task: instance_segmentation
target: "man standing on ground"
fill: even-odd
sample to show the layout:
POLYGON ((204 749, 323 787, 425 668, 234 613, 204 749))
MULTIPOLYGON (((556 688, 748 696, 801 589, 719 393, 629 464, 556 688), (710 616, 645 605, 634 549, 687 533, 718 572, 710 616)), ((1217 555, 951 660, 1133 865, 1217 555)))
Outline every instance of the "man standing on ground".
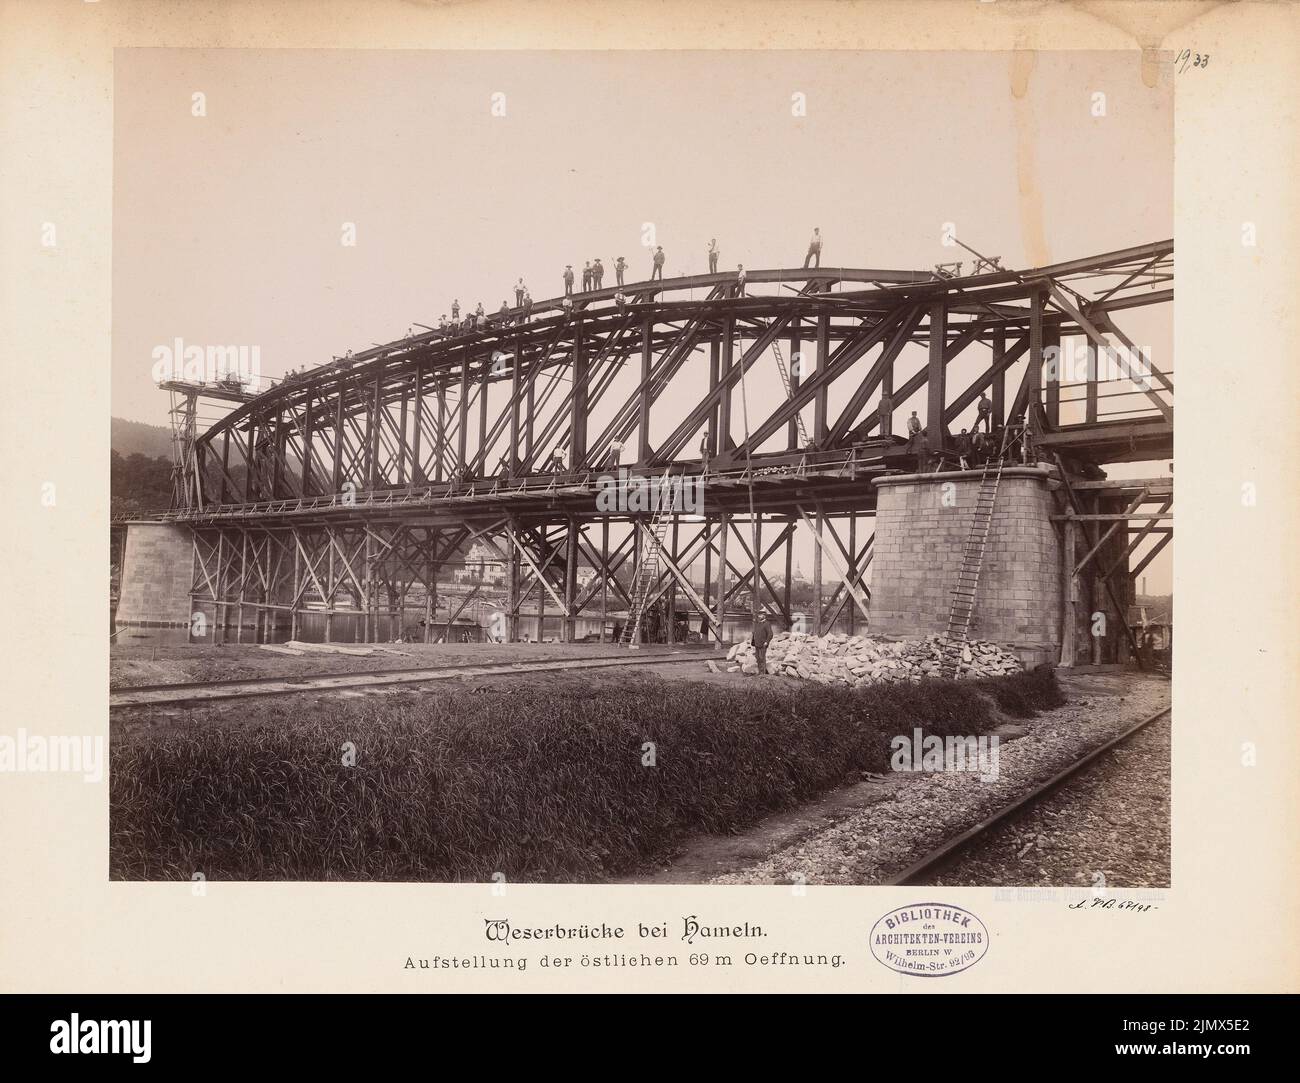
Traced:
POLYGON ((822 240, 819 229, 815 227, 805 259, 804 268, 808 268, 811 260, 816 259, 816 266, 820 269, 820 256, 822 248, 822 240))
POLYGON ((708 254, 709 274, 716 274, 719 256, 719 251, 716 238, 710 240, 708 248, 708 254))
POLYGON ((652 272, 650 278, 651 282, 657 278, 662 282, 663 278, 663 268, 665 261, 665 256, 662 246, 657 246, 652 262, 652 272))
POLYGON ((570 297, 573 293, 574 275, 572 265, 566 265, 563 278, 565 289, 565 295, 570 297))
POLYGON ((752 638, 759 674, 766 674, 766 651, 771 638, 771 630, 766 612, 760 612, 755 623, 752 638))

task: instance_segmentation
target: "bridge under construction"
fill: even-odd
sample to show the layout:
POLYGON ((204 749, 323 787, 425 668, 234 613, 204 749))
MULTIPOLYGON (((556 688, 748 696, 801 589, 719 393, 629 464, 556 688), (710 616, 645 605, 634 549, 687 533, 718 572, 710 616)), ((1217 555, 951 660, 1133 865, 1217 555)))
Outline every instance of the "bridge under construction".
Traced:
POLYGON ((953 264, 926 271, 822 267, 683 277, 552 298, 451 333, 431 329, 330 362, 262 390, 231 383, 170 379, 176 452, 172 508, 119 529, 125 564, 118 621, 188 621, 199 612, 210 627, 262 642, 323 614, 326 640, 342 614, 363 641, 393 640, 413 625, 436 638, 439 581, 473 544, 495 555, 504 571, 500 639, 541 638, 548 616, 573 640, 579 621, 626 611, 630 640, 642 635, 641 616, 654 606, 690 613, 704 636, 722 643, 730 612, 763 609, 787 626, 910 635, 938 632, 1007 642, 1026 660, 1121 661, 1133 647, 1126 617, 1135 578, 1172 539, 1172 478, 1109 479, 1103 467, 1172 457, 1172 367, 1139 350, 1122 328, 1130 311, 1173 304, 1173 241, 1166 241, 1019 272, 981 258, 969 275, 953 264), (971 457, 959 427, 983 394, 991 401, 992 444, 1005 453, 971 457), (620 475, 623 496, 649 478, 664 492, 700 491, 699 506, 601 500, 620 475), (811 539, 813 601, 800 609, 792 596, 796 537, 811 539), (223 415, 200 432, 199 404, 216 402, 223 415), (1077 370, 1067 362, 1081 345, 1090 361, 1077 370), (925 431, 906 433, 913 410, 925 431))

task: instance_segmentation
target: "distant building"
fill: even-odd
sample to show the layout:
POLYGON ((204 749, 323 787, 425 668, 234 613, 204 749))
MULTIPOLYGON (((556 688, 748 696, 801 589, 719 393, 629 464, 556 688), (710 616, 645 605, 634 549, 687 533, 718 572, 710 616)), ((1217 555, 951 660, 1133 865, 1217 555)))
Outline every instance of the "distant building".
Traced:
POLYGON ((454 573, 454 581, 458 583, 479 583, 496 586, 504 585, 506 577, 506 569, 498 554, 484 544, 476 542, 470 547, 462 567, 454 573))

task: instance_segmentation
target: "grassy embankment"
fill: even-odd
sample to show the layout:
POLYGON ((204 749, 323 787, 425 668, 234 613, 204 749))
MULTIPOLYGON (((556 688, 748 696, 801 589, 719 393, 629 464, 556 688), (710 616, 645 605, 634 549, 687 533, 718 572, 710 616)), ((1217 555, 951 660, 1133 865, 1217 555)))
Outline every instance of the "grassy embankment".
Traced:
POLYGON ((248 879, 486 881, 499 871, 510 881, 594 881, 664 858, 690 834, 735 832, 772 811, 790 808, 867 771, 888 771, 890 738, 919 726, 929 735, 978 735, 993 727, 998 709, 1021 717, 1064 701, 1053 673, 1047 670, 987 681, 896 684, 851 691, 827 687, 722 689, 692 682, 639 679, 594 696, 584 691, 516 689, 505 695, 464 690, 318 703, 294 699, 253 701, 237 727, 199 720, 191 727, 131 727, 112 736, 110 785, 110 870, 118 879, 248 879), (655 766, 642 766, 647 741, 653 743, 655 766), (342 764, 348 744, 355 746, 355 766, 342 764))

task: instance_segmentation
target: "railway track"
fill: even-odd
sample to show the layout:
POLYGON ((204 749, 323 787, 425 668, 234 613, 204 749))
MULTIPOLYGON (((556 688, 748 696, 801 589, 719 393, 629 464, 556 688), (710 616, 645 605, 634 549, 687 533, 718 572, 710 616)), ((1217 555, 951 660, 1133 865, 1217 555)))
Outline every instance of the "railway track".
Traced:
POLYGON ((890 886, 899 886, 929 883, 933 876, 956 861, 969 847, 993 828, 1023 810, 1037 803, 1094 763, 1104 754, 1129 740, 1147 726, 1170 713, 1171 708, 1167 706, 1143 719, 1105 743, 1090 751, 1062 770, 967 830, 947 841, 883 883, 890 886))
POLYGON ((285 695, 304 692, 343 691, 481 676, 486 677, 525 673, 645 665, 700 663, 696 653, 658 655, 651 653, 628 657, 604 655, 530 662, 499 662, 471 665, 429 666, 300 675, 244 678, 202 682, 143 685, 109 691, 109 707, 179 706, 246 698, 285 695))

